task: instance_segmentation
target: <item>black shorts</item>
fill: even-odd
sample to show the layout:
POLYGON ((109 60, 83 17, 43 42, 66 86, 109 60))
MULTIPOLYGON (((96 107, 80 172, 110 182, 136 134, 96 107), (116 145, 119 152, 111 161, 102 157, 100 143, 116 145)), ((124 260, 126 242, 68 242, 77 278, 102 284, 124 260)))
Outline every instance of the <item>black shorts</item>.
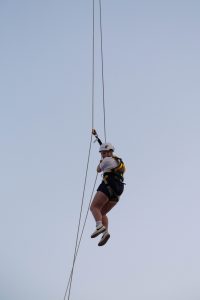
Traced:
POLYGON ((119 196, 116 195, 112 189, 113 188, 108 187, 104 182, 105 181, 102 181, 97 190, 98 191, 100 191, 104 193, 109 199, 110 200, 117 202, 119 201, 119 196))
POLYGON ((119 201, 119 198, 122 193, 124 188, 124 184, 122 183, 117 182, 112 180, 109 180, 109 184, 107 184, 103 181, 102 181, 97 190, 103 192, 109 199, 110 200, 117 202, 119 201))

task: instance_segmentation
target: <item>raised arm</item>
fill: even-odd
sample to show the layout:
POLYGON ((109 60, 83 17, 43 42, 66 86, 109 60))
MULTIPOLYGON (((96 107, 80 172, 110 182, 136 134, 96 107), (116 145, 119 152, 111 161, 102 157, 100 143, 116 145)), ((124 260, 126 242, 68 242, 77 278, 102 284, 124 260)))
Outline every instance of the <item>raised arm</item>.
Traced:
POLYGON ((102 143, 102 142, 98 136, 98 135, 95 129, 92 129, 92 134, 95 136, 96 140, 99 144, 100 146, 102 143))

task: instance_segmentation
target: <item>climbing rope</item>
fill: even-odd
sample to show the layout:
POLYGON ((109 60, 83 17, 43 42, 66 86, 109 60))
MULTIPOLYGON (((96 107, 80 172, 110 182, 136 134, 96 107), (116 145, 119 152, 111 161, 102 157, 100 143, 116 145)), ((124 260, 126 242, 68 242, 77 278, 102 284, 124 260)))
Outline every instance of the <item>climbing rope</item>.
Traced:
MULTIPOLYGON (((87 219, 90 207, 93 197, 95 188, 98 175, 98 173, 96 173, 96 175, 92 191, 89 203, 86 214, 83 225, 79 240, 76 244, 74 252, 74 255, 73 262, 70 274, 67 285, 64 297, 64 300, 66 299, 67 294, 68 292, 68 297, 67 299, 69 300, 70 298, 72 284, 72 280, 74 271, 75 264, 79 249, 83 235, 87 219)), ((77 232, 77 237, 79 234, 79 229, 77 232)), ((80 220, 81 218, 79 217, 79 221, 80 220)), ((80 216, 82 213, 81 211, 81 213, 80 216)), ((80 225, 79 228, 80 230, 80 225)))
POLYGON ((83 207, 84 201, 85 191, 86 187, 87 179, 89 164, 91 150, 92 140, 92 135, 91 135, 89 147, 87 163, 85 176, 83 190, 81 202, 81 206, 79 215, 78 226, 76 237, 75 247, 74 251, 74 255, 73 259, 72 268, 71 274, 69 279, 69 283, 68 283, 64 298, 64 300, 66 299, 67 291, 68 293, 68 300, 70 299, 71 288, 72 284, 73 273, 76 259, 78 251, 78 244, 80 228, 82 216, 83 207))
POLYGON ((104 75, 104 67, 103 44, 103 38, 102 21, 102 9, 101 0, 99 0, 99 4, 100 20, 100 28, 101 50, 101 69, 102 85, 103 101, 103 108, 104 124, 104 138, 106 144, 106 117, 105 100, 105 92, 104 75))
POLYGON ((92 191, 88 207, 84 221, 82 229, 79 240, 79 242, 78 242, 73 263, 67 286, 65 293, 64 299, 66 299, 67 291, 68 293, 68 300, 70 297, 70 293, 72 281, 73 272, 74 270, 75 264, 79 249, 83 235, 87 219, 90 207, 93 197, 95 188, 98 175, 98 173, 96 173, 96 175, 92 191))
MULTIPOLYGON (((92 131, 91 129, 91 133, 88 153, 86 169, 82 194, 80 211, 79 215, 78 226, 77 230, 76 237, 74 252, 73 261, 71 270, 67 285, 64 296, 64 300, 68 299, 70 300, 73 276, 76 260, 80 246, 85 227, 89 211, 95 188, 98 175, 98 172, 96 175, 91 195, 89 203, 84 221, 82 229, 80 234, 81 221, 84 202, 85 192, 88 174, 88 170, 89 166, 91 150, 92 140, 92 131)), ((92 37, 92 119, 91 121, 92 129, 94 128, 94 117, 95 83, 95 58, 94 60, 95 52, 95 0, 93 0, 93 11, 92 26, 93 30, 92 37)), ((99 0, 100 23, 101 48, 101 70, 102 83, 103 105, 104 127, 104 138, 106 143, 106 120, 105 99, 104 76, 104 72, 103 49, 103 44, 102 23, 101 0, 99 0)))

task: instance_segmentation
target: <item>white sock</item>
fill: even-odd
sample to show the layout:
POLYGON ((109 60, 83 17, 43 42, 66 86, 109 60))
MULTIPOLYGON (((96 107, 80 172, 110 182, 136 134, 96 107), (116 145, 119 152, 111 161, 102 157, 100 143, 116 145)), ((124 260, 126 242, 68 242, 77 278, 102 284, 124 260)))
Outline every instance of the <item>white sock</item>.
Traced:
POLYGON ((97 226, 102 225, 102 221, 96 221, 96 227, 99 227, 97 226))

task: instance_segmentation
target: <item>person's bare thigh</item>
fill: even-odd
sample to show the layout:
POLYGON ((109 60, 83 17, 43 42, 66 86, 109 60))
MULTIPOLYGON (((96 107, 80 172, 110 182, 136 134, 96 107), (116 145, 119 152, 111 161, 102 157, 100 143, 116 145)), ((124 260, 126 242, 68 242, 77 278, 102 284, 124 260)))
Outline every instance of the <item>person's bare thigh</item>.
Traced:
POLYGON ((104 205, 101 209, 101 211, 102 215, 106 215, 117 203, 118 202, 114 201, 111 200, 106 203, 104 205))
POLYGON ((92 202, 91 207, 95 207, 100 209, 105 205, 106 205, 107 202, 109 202, 109 200, 107 196, 102 192, 101 191, 97 191, 97 192, 92 202))

